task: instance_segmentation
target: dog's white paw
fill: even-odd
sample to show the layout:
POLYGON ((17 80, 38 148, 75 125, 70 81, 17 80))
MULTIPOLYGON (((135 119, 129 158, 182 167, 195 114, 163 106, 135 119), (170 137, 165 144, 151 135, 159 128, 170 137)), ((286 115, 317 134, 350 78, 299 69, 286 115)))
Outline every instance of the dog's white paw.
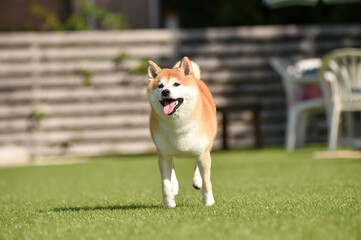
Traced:
POLYGON ((172 192, 174 196, 177 196, 179 192, 179 189, 178 184, 174 184, 172 187, 172 192))
POLYGON ((174 196, 178 195, 179 191, 179 185, 177 180, 175 179, 174 181, 172 178, 172 190, 173 196, 174 196))
POLYGON ((196 165, 196 168, 194 170, 193 183, 193 187, 198 190, 202 188, 202 179, 201 175, 199 171, 198 165, 196 165))
POLYGON ((193 181, 193 186, 196 190, 200 190, 202 187, 202 179, 200 178, 194 178, 193 181))
POLYGON ((163 207, 166 208, 175 208, 176 206, 176 204, 174 200, 163 200, 163 207))
POLYGON ((202 188, 202 179, 200 175, 198 167, 196 167, 193 179, 193 187, 198 190, 202 188))
POLYGON ((178 181, 176 177, 174 169, 172 170, 171 183, 173 196, 179 195, 178 194, 179 190, 179 186, 178 181))
POLYGON ((214 205, 215 201, 213 197, 214 196, 208 196, 210 197, 203 198, 203 205, 206 206, 210 206, 214 205))

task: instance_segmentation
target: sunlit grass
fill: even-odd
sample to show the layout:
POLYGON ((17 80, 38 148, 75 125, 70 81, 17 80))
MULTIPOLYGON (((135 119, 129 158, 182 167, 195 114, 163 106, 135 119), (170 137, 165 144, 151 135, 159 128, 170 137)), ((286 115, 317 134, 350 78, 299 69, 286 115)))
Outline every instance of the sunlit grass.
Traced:
POLYGON ((176 161, 176 171, 180 186, 176 209, 163 209, 159 174, 155 155, 93 158, 89 163, 55 166, 27 167, 0 169, 0 239, 205 239, 361 239, 361 159, 334 159, 316 160, 312 158, 313 148, 287 154, 281 149, 266 149, 258 151, 234 151, 213 153, 212 172, 213 189, 216 202, 215 206, 207 208, 202 206, 201 193, 192 188, 193 161, 180 159, 176 161))

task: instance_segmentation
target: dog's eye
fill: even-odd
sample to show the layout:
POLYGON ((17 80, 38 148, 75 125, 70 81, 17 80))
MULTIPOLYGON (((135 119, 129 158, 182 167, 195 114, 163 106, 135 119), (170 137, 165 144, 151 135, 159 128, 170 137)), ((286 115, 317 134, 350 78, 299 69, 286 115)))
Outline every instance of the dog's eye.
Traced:
POLYGON ((165 86, 163 84, 159 84, 158 87, 159 88, 163 88, 165 86))
POLYGON ((180 83, 176 82, 172 85, 176 87, 177 87, 181 85, 180 83))

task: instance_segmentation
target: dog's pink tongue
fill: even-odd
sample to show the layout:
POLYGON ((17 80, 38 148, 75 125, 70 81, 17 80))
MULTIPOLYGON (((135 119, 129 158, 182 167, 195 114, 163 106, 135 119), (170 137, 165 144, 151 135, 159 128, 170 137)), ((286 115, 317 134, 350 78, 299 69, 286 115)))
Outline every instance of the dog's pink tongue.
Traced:
POLYGON ((174 100, 165 100, 164 105, 164 113, 167 115, 169 115, 174 109, 176 105, 176 101, 174 100))

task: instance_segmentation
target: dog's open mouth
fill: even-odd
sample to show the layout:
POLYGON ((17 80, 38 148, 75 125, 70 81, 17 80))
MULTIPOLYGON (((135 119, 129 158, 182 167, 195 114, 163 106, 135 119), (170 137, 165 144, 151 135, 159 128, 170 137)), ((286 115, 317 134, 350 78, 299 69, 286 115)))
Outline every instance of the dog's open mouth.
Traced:
POLYGON ((183 98, 179 98, 177 99, 164 99, 161 101, 160 102, 163 107, 164 113, 164 114, 169 115, 170 115, 174 114, 181 105, 183 102, 183 98))

